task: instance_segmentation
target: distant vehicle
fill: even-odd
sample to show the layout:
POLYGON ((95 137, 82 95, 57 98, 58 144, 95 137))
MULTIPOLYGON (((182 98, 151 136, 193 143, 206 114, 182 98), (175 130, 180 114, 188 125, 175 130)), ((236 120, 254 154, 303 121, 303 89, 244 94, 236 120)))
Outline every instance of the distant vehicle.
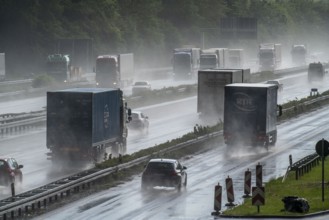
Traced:
POLYGON ((244 64, 244 50, 242 49, 229 49, 228 52, 228 62, 227 66, 230 68, 243 68, 244 64))
POLYGON ((281 56, 281 44, 267 43, 265 44, 260 44, 259 47, 258 58, 259 56, 259 67, 260 71, 272 71, 279 68, 281 64, 282 60, 281 56))
POLYGON ((273 84, 278 86, 278 91, 282 91, 283 89, 283 84, 281 83, 277 80, 269 80, 265 83, 268 84, 273 84))
POLYGON ((96 68, 95 70, 96 76, 95 75, 96 85, 100 87, 121 88, 127 87, 127 86, 132 84, 134 77, 134 53, 126 53, 128 54, 105 55, 101 55, 97 57, 96 62, 96 68))
POLYGON ((142 174, 141 186, 142 190, 146 190, 150 187, 162 186, 167 187, 174 187, 180 191, 182 186, 186 187, 187 183, 187 178, 186 167, 182 165, 178 160, 174 159, 166 159, 158 158, 156 159, 151 159, 146 166, 142 174))
POLYGON ((12 183, 17 183, 17 180, 20 184, 22 182, 23 178, 21 168, 23 168, 23 165, 19 165, 15 159, 13 158, 1 158, 0 161, 0 185, 4 186, 8 186, 12 183))
POLYGON ((293 45, 291 51, 292 60, 293 64, 298 65, 304 65, 306 64, 306 60, 307 50, 305 45, 293 45))
POLYGON ((217 68, 225 68, 227 65, 228 64, 224 62, 228 59, 228 55, 229 49, 227 48, 208 48, 210 49, 205 49, 201 50, 200 59, 200 69, 217 68))
POLYGON ((172 63, 173 61, 173 69, 174 77, 176 80, 185 79, 191 79, 195 77, 199 68, 200 59, 200 55, 201 49, 199 48, 191 48, 185 47, 187 48, 178 48, 174 49, 172 63))
POLYGON ((138 95, 146 91, 150 91, 151 89, 151 84, 147 81, 138 81, 134 83, 132 87, 132 94, 134 95, 138 95))
POLYGON ((322 80, 327 72, 324 67, 322 63, 318 62, 319 63, 310 63, 308 69, 308 80, 309 82, 314 81, 318 81, 322 80))
POLYGON ((131 120, 129 124, 128 123, 128 128, 136 130, 148 131, 149 125, 149 123, 148 116, 145 116, 142 112, 138 111, 132 111, 131 114, 131 120))

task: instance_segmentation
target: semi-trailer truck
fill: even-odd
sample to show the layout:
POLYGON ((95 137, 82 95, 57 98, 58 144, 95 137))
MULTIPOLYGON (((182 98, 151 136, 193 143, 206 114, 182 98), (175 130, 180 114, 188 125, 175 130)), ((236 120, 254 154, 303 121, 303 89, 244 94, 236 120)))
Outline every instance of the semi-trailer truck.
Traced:
POLYGON ((282 114, 282 108, 277 103, 277 93, 278 88, 275 84, 247 83, 238 83, 234 84, 225 85, 224 118, 224 126, 223 133, 225 142, 228 146, 237 145, 235 144, 258 146, 265 146, 266 148, 271 145, 275 145, 277 138, 277 117, 282 114))
POLYGON ((200 48, 175 48, 173 52, 172 65, 173 63, 173 71, 174 79, 178 80, 183 79, 191 79, 195 77, 199 68, 200 60, 200 52, 201 52, 200 48))
POLYGON ((101 55, 97 57, 96 62, 96 71, 95 69, 96 74, 95 78, 97 86, 102 87, 119 88, 123 88, 132 84, 134 80, 134 57, 133 53, 126 53, 128 54, 106 55, 101 55))
POLYGON ((64 83, 81 81, 82 79, 83 72, 81 67, 77 67, 72 65, 71 60, 69 55, 59 54, 50 54, 52 55, 48 55, 46 63, 46 73, 57 81, 60 82, 66 82, 64 83))
POLYGON ((50 152, 46 153, 53 162, 92 162, 99 161, 103 158, 107 148, 111 148, 112 155, 119 154, 124 154, 126 150, 127 128, 131 112, 127 107, 123 100, 123 92, 118 89, 92 88, 75 88, 63 90, 47 92, 47 120, 46 145, 50 152))
POLYGON ((306 60, 307 50, 305 45, 298 45, 294 44, 292 47, 291 52, 292 60, 293 64, 298 66, 307 64, 306 63, 306 60))
POLYGON ((209 120, 217 122, 220 120, 223 120, 224 104, 224 89, 225 85, 233 83, 242 83, 247 81, 250 77, 250 69, 208 69, 204 70, 198 70, 198 81, 197 104, 197 111, 201 119, 208 121, 209 120))
POLYGON ((201 50, 200 61, 200 69, 217 68, 223 68, 227 67, 228 54, 229 50, 228 48, 208 48, 210 49, 205 49, 201 50))
POLYGON ((272 71, 279 68, 281 65, 281 44, 267 43, 263 44, 260 44, 259 47, 258 58, 259 56, 259 67, 260 71, 272 71))

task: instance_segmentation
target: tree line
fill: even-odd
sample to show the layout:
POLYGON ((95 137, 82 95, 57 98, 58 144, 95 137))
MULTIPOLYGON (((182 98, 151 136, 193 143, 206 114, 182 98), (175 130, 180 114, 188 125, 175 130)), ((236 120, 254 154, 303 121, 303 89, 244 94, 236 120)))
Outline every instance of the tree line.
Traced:
POLYGON ((329 32, 329 2, 324 0, 184 0, 46 0, 0 0, 0 53, 6 53, 7 75, 20 75, 33 72, 38 74, 43 71, 47 54, 55 53, 55 45, 56 39, 93 39, 93 55, 134 52, 137 67, 160 66, 169 66, 172 49, 186 45, 202 46, 202 38, 206 41, 205 46, 210 47, 222 46, 241 47, 250 45, 250 40, 237 39, 233 41, 222 39, 219 34, 219 27, 220 19, 226 17, 252 17, 257 19, 258 34, 256 39, 252 40, 253 46, 261 42, 269 42, 274 41, 290 45, 294 43, 304 43, 316 47, 323 48, 323 44, 327 44, 329 32))

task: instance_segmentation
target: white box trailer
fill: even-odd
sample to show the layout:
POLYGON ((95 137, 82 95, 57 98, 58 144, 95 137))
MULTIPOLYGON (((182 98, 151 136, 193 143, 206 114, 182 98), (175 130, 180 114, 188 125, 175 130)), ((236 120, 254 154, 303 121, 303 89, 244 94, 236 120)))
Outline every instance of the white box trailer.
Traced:
POLYGON ((243 74, 242 70, 235 69, 209 69, 205 70, 198 70, 198 81, 197 104, 197 111, 201 119, 210 120, 217 122, 220 120, 223 120, 224 104, 224 89, 225 85, 233 83, 243 83, 243 74))
POLYGON ((228 63, 228 67, 231 68, 243 68, 244 64, 244 50, 242 49, 229 49, 228 63))

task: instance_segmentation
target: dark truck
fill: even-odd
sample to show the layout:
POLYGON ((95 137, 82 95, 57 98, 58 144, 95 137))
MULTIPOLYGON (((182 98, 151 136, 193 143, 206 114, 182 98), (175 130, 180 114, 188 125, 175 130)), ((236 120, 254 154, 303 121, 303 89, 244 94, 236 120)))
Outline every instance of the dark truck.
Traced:
POLYGON ((277 94, 278 86, 273 84, 237 83, 235 84, 230 84, 225 86, 224 117, 224 136, 225 142, 228 146, 237 144, 268 147, 270 145, 275 145, 277 138, 277 131, 276 127, 277 121, 277 116, 282 114, 282 110, 280 106, 277 105, 277 94))
POLYGON ((249 82, 250 78, 250 69, 206 69, 198 71, 198 81, 197 104, 197 111, 201 119, 206 120, 211 120, 218 123, 218 120, 223 120, 224 104, 224 89, 225 85, 233 83, 238 83, 249 82))
POLYGON ((111 147, 111 153, 116 155, 119 154, 124 154, 126 150, 127 128, 126 124, 129 120, 131 111, 123 101, 123 92, 118 89, 92 88, 76 88, 57 91, 47 92, 47 147, 50 151, 47 155, 55 162, 73 162, 82 161, 86 162, 99 161, 103 158, 107 148, 111 147))

